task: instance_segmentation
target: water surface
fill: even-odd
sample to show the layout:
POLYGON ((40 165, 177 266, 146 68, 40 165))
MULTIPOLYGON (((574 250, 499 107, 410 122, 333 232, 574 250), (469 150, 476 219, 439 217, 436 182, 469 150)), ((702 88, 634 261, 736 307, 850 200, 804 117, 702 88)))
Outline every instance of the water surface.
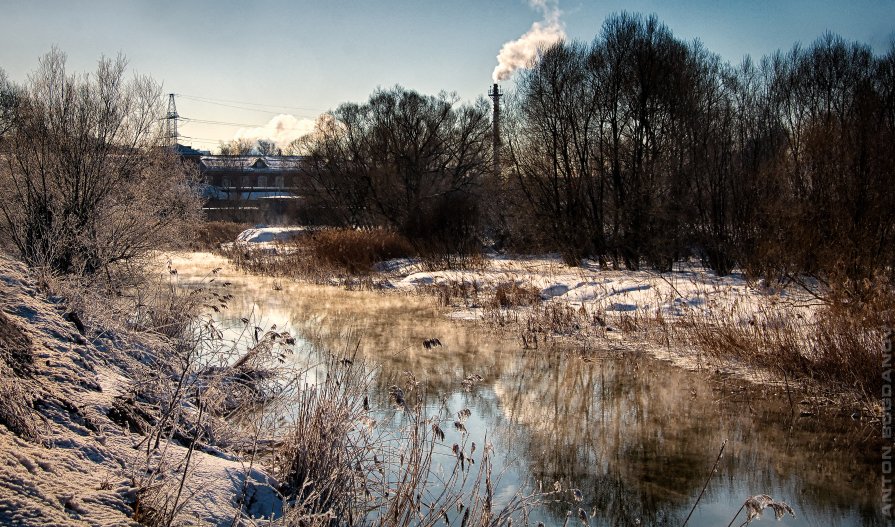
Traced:
MULTIPOLYGON (((217 316, 231 338, 245 330, 244 316, 254 325, 287 329, 308 345, 297 347, 297 362, 314 349, 345 350, 347 342, 360 342, 363 355, 378 366, 372 400, 383 413, 389 406, 388 385, 405 385, 408 371, 424 386, 433 410, 445 402, 453 414, 467 407, 473 412, 465 424, 471 441, 494 443, 496 473, 506 469, 498 490, 506 496, 522 486, 562 484, 582 491, 582 502, 549 505, 536 516, 547 525, 562 525, 571 506, 595 513, 590 525, 681 525, 700 492, 723 442, 727 441, 722 461, 689 525, 724 527, 749 495, 768 494, 793 506, 797 517, 786 517, 780 525, 817 526, 884 525, 885 521, 878 512, 881 504, 880 446, 876 426, 820 408, 815 416, 801 417, 800 396, 778 387, 762 387, 707 373, 683 371, 638 352, 608 352, 581 356, 573 350, 559 353, 523 349, 514 338, 501 338, 475 323, 452 321, 427 297, 322 287, 224 272, 209 284, 207 271, 220 264, 219 260, 180 262, 178 281, 183 285, 203 279, 206 287, 224 289, 234 296, 217 316), (470 389, 461 382, 473 374, 484 379, 470 389), (444 345, 426 349, 421 342, 434 336, 444 345)), ((460 441, 459 432, 447 429, 446 444, 460 441)), ((766 511, 765 523, 773 522, 773 511, 766 511)))

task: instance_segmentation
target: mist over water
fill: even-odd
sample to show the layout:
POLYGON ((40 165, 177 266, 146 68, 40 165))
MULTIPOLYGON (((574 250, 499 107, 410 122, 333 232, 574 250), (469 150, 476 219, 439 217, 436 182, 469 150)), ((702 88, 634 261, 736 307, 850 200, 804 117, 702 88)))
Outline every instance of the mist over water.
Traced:
MULTIPOLYGON (((388 385, 405 385, 409 371, 425 389, 432 413, 446 405, 452 414, 469 407, 468 440, 483 446, 486 439, 495 445, 494 474, 504 473, 496 491, 507 499, 517 488, 561 481, 564 487, 581 489, 582 501, 551 504, 533 516, 548 525, 563 525, 567 510, 595 512, 591 525, 680 525, 699 494, 724 439, 729 440, 718 469, 688 526, 726 526, 747 496, 765 493, 792 505, 797 518, 787 517, 780 525, 885 525, 878 512, 881 481, 873 432, 850 419, 828 415, 821 409, 816 417, 799 417, 799 406, 793 414, 785 388, 755 386, 703 372, 687 372, 638 353, 619 354, 607 352, 583 359, 573 351, 561 353, 522 349, 515 339, 500 339, 481 326, 449 320, 430 298, 400 293, 387 294, 280 282, 276 291, 272 279, 233 274, 221 276, 233 298, 218 318, 233 336, 244 331, 243 315, 262 328, 275 324, 301 338, 294 360, 308 362, 311 354, 324 352, 347 353, 357 342, 364 357, 378 366, 370 398, 375 414, 400 422, 389 401, 388 385), (476 373, 484 380, 465 390, 462 380, 476 373), (437 337, 444 346, 424 349, 422 340, 437 337)), ((200 266, 179 265, 181 285, 207 275, 200 266)), ((462 441, 460 432, 446 429, 446 445, 462 441)), ((772 522, 772 511, 766 511, 765 522, 772 522)))

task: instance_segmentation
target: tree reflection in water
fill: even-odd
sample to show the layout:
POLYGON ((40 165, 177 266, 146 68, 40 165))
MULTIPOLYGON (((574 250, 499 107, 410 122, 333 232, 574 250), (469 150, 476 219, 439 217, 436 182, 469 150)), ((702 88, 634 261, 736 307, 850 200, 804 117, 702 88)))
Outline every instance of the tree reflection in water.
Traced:
MULTIPOLYGON (((381 365, 370 404, 388 407, 387 386, 403 382, 407 370, 423 383, 434 409, 444 400, 454 413, 468 406, 473 414, 465 425, 473 441, 480 442, 485 434, 503 457, 494 470, 509 466, 502 483, 510 486, 541 481, 547 487, 559 480, 564 487, 581 489, 582 500, 551 504, 540 519, 561 526, 568 510, 596 511, 592 525, 680 525, 698 495, 723 440, 730 440, 719 468, 689 525, 725 525, 749 494, 767 493, 791 503, 798 517, 785 519, 785 525, 884 525, 879 513, 881 480, 877 429, 827 413, 801 419, 798 408, 793 413, 784 389, 750 385, 703 372, 686 372, 637 353, 608 353, 601 357, 582 359, 573 351, 558 353, 522 349, 517 342, 501 340, 484 329, 451 321, 427 299, 405 294, 385 294, 287 283, 277 292, 266 279, 232 275, 229 292, 234 295, 220 322, 236 329, 247 312, 266 323, 286 324, 305 340, 305 350, 345 350, 347 340, 358 339, 366 356, 381 365), (475 373, 483 379, 467 392, 462 381, 475 373), (422 341, 437 337, 443 345, 425 349, 422 341)), ((456 441, 459 432, 451 429, 445 442, 456 441)))

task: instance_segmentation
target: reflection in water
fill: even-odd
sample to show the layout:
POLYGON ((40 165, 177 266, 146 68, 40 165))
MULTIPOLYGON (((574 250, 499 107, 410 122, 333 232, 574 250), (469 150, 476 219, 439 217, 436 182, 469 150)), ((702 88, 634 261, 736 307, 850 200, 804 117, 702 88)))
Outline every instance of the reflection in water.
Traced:
MULTIPOLYGON (((247 327, 239 318, 249 316, 255 326, 275 324, 302 337, 309 347, 347 353, 359 339, 364 355, 380 366, 372 401, 387 407, 387 386, 406 382, 406 371, 424 384, 434 410, 445 402, 453 413, 467 407, 473 411, 466 424, 471 440, 481 444, 486 436, 501 456, 494 471, 506 470, 501 484, 508 495, 522 484, 552 486, 554 481, 581 491, 583 500, 551 504, 538 518, 549 524, 562 525, 567 511, 580 507, 597 515, 591 525, 680 525, 698 495, 723 441, 729 440, 722 462, 689 525, 726 525, 748 495, 767 493, 792 505, 798 517, 784 519, 784 525, 883 525, 879 512, 881 480, 876 429, 829 416, 802 418, 791 406, 785 389, 759 387, 673 368, 643 355, 627 354, 584 359, 572 353, 561 354, 521 350, 519 344, 496 338, 482 328, 463 326, 446 318, 429 299, 403 294, 387 294, 285 283, 276 291, 271 280, 230 273, 209 286, 228 280, 233 283, 226 290, 234 296, 220 320, 233 336, 247 327), (437 337, 444 346, 425 349, 423 340, 437 337), (483 380, 464 387, 463 380, 478 374, 483 380)), ((200 263, 179 262, 181 284, 206 273, 201 269, 222 265, 217 260, 200 263)), ((450 430, 446 443, 458 442, 458 431, 450 430)))

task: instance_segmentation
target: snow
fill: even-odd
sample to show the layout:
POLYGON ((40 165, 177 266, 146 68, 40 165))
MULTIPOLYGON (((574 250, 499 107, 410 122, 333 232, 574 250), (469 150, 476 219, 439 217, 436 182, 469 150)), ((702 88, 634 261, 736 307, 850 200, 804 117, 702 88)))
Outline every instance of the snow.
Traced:
POLYGON ((304 233, 309 230, 305 227, 256 227, 245 230, 236 237, 236 242, 246 244, 269 243, 279 241, 286 241, 296 236, 304 233))
MULTIPOLYGON (((472 269, 456 270, 422 271, 418 263, 405 260, 387 262, 379 266, 397 290, 411 290, 435 285, 474 284, 477 291, 492 291, 500 284, 512 283, 539 291, 544 305, 568 306, 603 318, 611 333, 603 336, 613 341, 610 345, 633 346, 688 369, 700 368, 696 354, 690 353, 679 344, 658 346, 635 335, 623 335, 612 329, 626 317, 637 320, 654 321, 660 317, 666 322, 684 321, 694 317, 719 318, 736 321, 742 325, 753 323, 759 313, 773 304, 786 304, 789 311, 805 320, 811 320, 816 307, 807 293, 795 287, 771 287, 761 282, 755 283, 748 281, 741 272, 720 276, 695 261, 677 263, 671 272, 663 273, 647 270, 633 271, 601 268, 596 262, 585 261, 581 267, 569 267, 556 255, 541 256, 494 256, 484 259, 483 264, 472 269)), ((462 302, 449 316, 461 320, 488 320, 489 308, 462 302)), ((752 377, 743 366, 730 364, 723 367, 746 378, 752 377)), ((516 308, 522 312, 529 308, 516 308)))
POLYGON ((639 312, 659 310, 663 313, 675 316, 683 315, 685 311, 710 305, 717 307, 728 307, 739 304, 755 305, 761 299, 776 295, 782 298, 794 295, 791 291, 770 289, 751 284, 740 274, 719 276, 695 262, 681 263, 674 271, 667 273, 603 269, 596 265, 568 268, 557 256, 511 258, 503 257, 486 258, 482 268, 466 270, 417 271, 405 262, 398 266, 390 262, 382 265, 382 269, 391 269, 391 282, 398 290, 436 284, 469 283, 487 289, 506 283, 536 288, 544 300, 563 303, 575 307, 585 306, 610 311, 639 312))
MULTIPOLYGON (((35 284, 22 264, 0 254, 0 309, 6 330, 14 326, 28 337, 33 358, 32 372, 25 374, 11 370, 0 352, 0 394, 7 403, 11 394, 27 398, 32 404, 18 406, 33 425, 34 436, 21 432, 19 437, 0 422, 0 525, 69 526, 99 525, 118 526, 137 525, 132 517, 137 493, 135 482, 145 475, 146 449, 135 448, 144 438, 113 422, 108 415, 117 397, 127 395, 139 370, 147 367, 137 359, 153 342, 143 342, 138 335, 120 335, 113 331, 80 333, 64 316, 67 307, 57 299, 47 297, 35 284)), ((238 512, 238 503, 244 486, 247 490, 250 515, 258 517, 278 516, 281 512, 280 499, 274 490, 277 483, 257 466, 250 468, 232 456, 228 459, 197 450, 192 454, 191 471, 184 492, 185 508, 174 524, 231 525, 238 512)), ((162 447, 171 461, 173 477, 186 454, 185 447, 163 441, 162 447)), ((252 525, 251 519, 243 518, 241 525, 252 525)))

